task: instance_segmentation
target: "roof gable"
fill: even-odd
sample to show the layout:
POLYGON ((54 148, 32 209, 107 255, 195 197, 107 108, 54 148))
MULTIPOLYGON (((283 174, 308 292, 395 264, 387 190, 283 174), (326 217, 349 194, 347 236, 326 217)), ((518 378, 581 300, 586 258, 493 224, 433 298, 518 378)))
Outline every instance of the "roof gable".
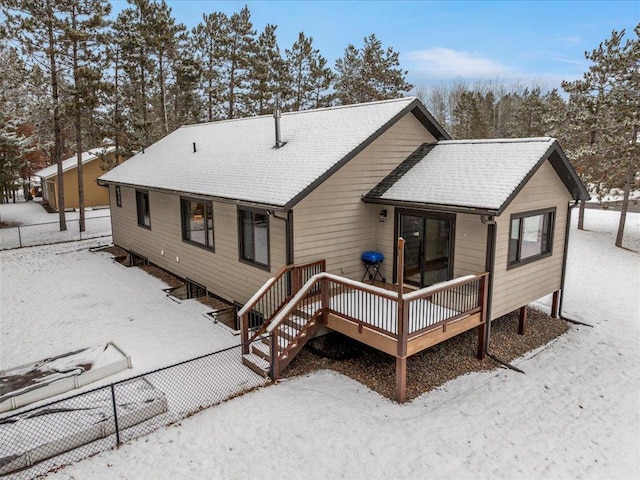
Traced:
POLYGON ((428 149, 424 144, 394 171, 365 196, 365 201, 382 203, 419 204, 439 207, 443 209, 465 211, 471 210, 500 214, 511 202, 541 165, 548 159, 573 197, 578 200, 588 198, 588 194, 572 168, 557 141, 552 138, 442 141, 428 149))
POLYGON ((281 117, 281 136, 286 145, 275 149, 274 121, 271 115, 187 126, 180 128, 101 177, 100 181, 132 185, 208 196, 240 202, 274 206, 288 210, 405 115, 413 113, 427 130, 435 132, 438 139, 448 138, 447 134, 430 115, 418 100, 412 97, 393 100, 315 110, 285 113, 281 117))

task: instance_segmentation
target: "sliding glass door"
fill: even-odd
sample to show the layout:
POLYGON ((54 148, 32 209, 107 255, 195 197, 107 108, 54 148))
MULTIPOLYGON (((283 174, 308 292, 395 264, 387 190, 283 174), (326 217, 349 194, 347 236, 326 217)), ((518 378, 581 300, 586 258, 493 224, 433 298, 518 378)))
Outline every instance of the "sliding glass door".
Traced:
POLYGON ((398 234, 405 239, 404 270, 404 282, 418 286, 423 287, 451 279, 453 272, 453 232, 456 216, 432 213, 410 212, 398 214, 398 234))

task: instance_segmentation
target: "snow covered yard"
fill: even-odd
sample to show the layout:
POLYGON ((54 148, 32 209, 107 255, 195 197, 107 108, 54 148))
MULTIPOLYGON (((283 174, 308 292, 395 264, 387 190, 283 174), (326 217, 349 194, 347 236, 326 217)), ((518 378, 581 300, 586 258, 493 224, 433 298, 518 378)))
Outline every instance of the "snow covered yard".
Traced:
POLYGON ((79 212, 66 212, 67 231, 59 231, 59 217, 57 213, 48 213, 42 206, 40 202, 28 202, 20 201, 15 203, 0 204, 0 221, 9 226, 5 228, 0 228, 0 250, 16 248, 23 246, 28 246, 102 237, 111 235, 110 210, 106 208, 87 209, 85 213, 85 232, 79 233, 79 212))
POLYGON ((112 340, 131 357, 133 369, 111 378, 110 381, 175 363, 237 344, 238 339, 214 323, 204 314, 211 309, 194 300, 176 303, 164 294, 165 283, 137 268, 127 268, 114 262, 108 254, 89 252, 89 247, 110 242, 109 238, 0 252, 0 342, 0 370, 112 340))
MULTIPOLYGON (((586 219, 587 232, 572 230, 564 314, 595 326, 577 326, 547 346, 514 362, 526 375, 503 369, 460 377, 402 407, 374 393, 352 380, 328 371, 286 381, 237 398, 130 443, 117 450, 108 451, 47 476, 53 479, 90 478, 280 478, 285 471, 306 478, 640 478, 640 253, 640 214, 629 214, 626 246, 634 251, 613 247, 618 213, 589 210, 586 219)), ((132 356, 135 372, 140 372, 229 345, 236 341, 200 314, 207 308, 187 301, 179 306, 165 297, 160 281, 136 269, 126 269, 84 249, 89 242, 0 252, 2 368, 105 340, 113 340, 132 356)), ((548 306, 551 299, 543 299, 540 304, 548 306)))

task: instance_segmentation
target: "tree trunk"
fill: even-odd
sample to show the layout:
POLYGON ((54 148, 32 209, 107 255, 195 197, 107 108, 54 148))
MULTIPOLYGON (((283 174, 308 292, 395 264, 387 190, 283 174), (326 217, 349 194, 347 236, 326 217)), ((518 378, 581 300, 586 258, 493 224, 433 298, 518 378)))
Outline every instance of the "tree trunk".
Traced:
POLYGON ((578 223, 577 228, 580 230, 584 230, 584 220, 586 201, 582 199, 579 203, 579 208, 578 223))
POLYGON ((65 214, 64 195, 64 184, 62 162, 62 154, 63 146, 62 131, 60 123, 60 113, 57 68, 55 53, 55 45, 53 27, 53 13, 50 1, 47 1, 47 12, 48 18, 47 29, 49 49, 49 57, 51 73, 51 80, 53 107, 54 141, 53 158, 57 165, 58 208, 59 216, 59 227, 61 232, 67 230, 65 214))
POLYGON ((161 114, 164 125, 165 134, 169 133, 168 117, 166 107, 166 94, 164 68, 163 56, 164 57, 163 49, 160 49, 158 54, 159 62, 159 82, 160 90, 161 114))
POLYGON ((114 134, 114 142, 115 150, 114 154, 115 158, 115 166, 119 165, 120 151, 120 112, 119 108, 120 104, 119 91, 119 63, 120 47, 116 45, 116 52, 114 66, 114 134))
MULTIPOLYGON (((81 82, 78 61, 78 41, 74 39, 72 47, 73 71, 75 92, 74 93, 74 117, 75 137, 77 161, 77 173, 79 212, 79 232, 85 232, 85 212, 84 183, 82 155, 83 151, 82 146, 82 140, 81 117, 79 96, 80 94, 78 90, 81 82)), ((75 32, 77 28, 75 11, 72 11, 72 27, 75 32)))
MULTIPOLYGON (((634 180, 634 167, 633 156, 635 152, 631 149, 627 167, 624 190, 619 225, 615 245, 617 247, 622 247, 626 217, 628 209, 629 199, 631 187, 634 180)), ((635 124, 632 131, 632 138, 631 143, 636 144, 638 140, 638 125, 635 124)), ((634 113, 634 120, 636 117, 634 113)))
POLYGON ((616 237, 615 246, 618 247, 622 247, 622 244, 626 219, 628 208, 632 179, 632 173, 631 162, 627 169, 627 174, 624 189, 623 199, 622 204, 617 235, 616 237))

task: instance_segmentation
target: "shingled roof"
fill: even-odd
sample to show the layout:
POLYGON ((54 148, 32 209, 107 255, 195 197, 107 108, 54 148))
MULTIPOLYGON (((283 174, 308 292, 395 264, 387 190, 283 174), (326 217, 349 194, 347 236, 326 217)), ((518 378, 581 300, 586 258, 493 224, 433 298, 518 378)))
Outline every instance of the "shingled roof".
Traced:
POLYGON ((367 202, 407 205, 425 205, 439 207, 444 210, 459 211, 475 210, 481 213, 500 214, 544 161, 548 159, 575 200, 589 199, 588 193, 569 163, 560 146, 553 137, 536 138, 441 141, 436 144, 423 144, 364 197, 367 202))
MULTIPOLYGON (((100 156, 105 155, 115 150, 115 146, 109 146, 107 147, 100 147, 88 150, 82 153, 82 163, 85 164, 99 158, 100 156)), ((54 164, 35 173, 36 176, 46 179, 57 174, 57 165, 54 164)), ((77 156, 74 154, 73 156, 63 160, 62 165, 63 172, 64 172, 77 167, 77 156)))
POLYGON ((377 138, 402 117, 410 112, 439 140, 450 138, 416 98, 409 98, 330 108, 286 113, 281 116, 282 148, 275 148, 274 118, 270 115, 186 126, 180 128, 101 177, 99 182, 136 186, 169 191, 202 195, 239 202, 247 202, 286 209, 290 208, 320 183, 377 138))

